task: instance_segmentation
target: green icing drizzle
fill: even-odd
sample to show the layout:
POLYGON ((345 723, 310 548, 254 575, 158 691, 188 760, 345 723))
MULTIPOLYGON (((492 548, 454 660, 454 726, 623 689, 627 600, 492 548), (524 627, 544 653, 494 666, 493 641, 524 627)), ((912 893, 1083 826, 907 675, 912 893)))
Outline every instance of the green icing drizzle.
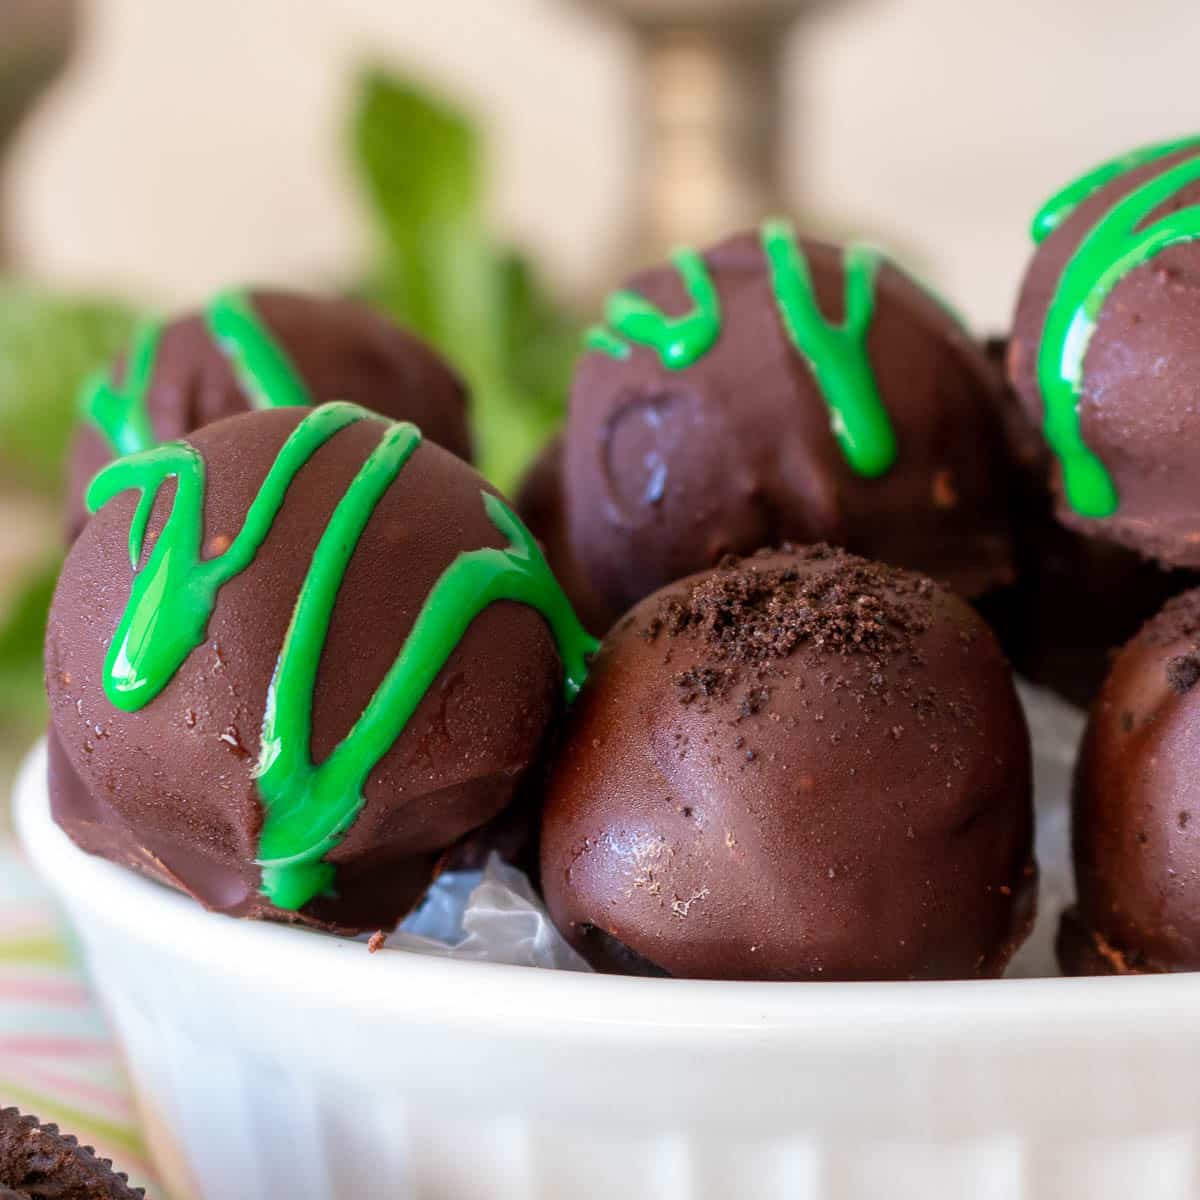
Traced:
MULTIPOLYGON (((313 399, 298 372, 256 312, 248 294, 238 291, 226 291, 215 296, 205 308, 205 318, 215 341, 229 360, 238 382, 255 408, 311 405, 313 399)), ((116 455, 136 453, 153 447, 156 441, 147 410, 147 401, 164 327, 160 320, 143 322, 134 333, 124 382, 118 386, 109 372, 98 372, 86 382, 81 398, 82 414, 103 434, 116 455)))
POLYGON ((603 353, 617 359, 623 360, 629 358, 631 354, 631 346, 612 332, 605 325, 594 325, 585 332, 584 339, 585 348, 603 353))
POLYGON ((887 411, 882 402, 865 341, 875 308, 875 283, 881 257, 876 250, 853 245, 843 253, 846 279, 845 318, 839 326, 827 322, 817 303, 810 270, 789 223, 771 220, 762 228, 763 243, 783 324, 797 351, 806 359, 830 409, 833 433, 848 463, 860 476, 879 477, 894 464, 897 454, 896 438, 887 411))
MULTIPOLYGON (((1127 274, 1171 246, 1200 238, 1200 206, 1188 206, 1143 226, 1150 214, 1185 186, 1200 180, 1200 153, 1174 165, 1138 187, 1108 210, 1085 236, 1063 270, 1045 320, 1037 362, 1038 379, 1045 410, 1045 435, 1062 466, 1064 489, 1069 503, 1082 517, 1103 518, 1118 510, 1119 496, 1105 465, 1083 440, 1079 414, 1086 354, 1102 311, 1114 288, 1127 274)), ((1112 161, 1065 189, 1044 208, 1034 223, 1035 237, 1050 232, 1085 197, 1131 168, 1168 156, 1188 146, 1200 146, 1200 138, 1161 144, 1112 161)))
MULTIPOLYGON (((658 354, 664 367, 673 370, 686 369, 705 355, 717 340, 721 327, 721 314, 717 288, 702 256, 694 250, 680 249, 671 258, 693 303, 692 311, 679 317, 670 317, 639 295, 630 291, 618 291, 609 298, 605 314, 608 322, 617 333, 632 342, 647 346, 658 354)), ((619 357, 628 357, 628 348, 615 336, 602 329, 592 329, 587 336, 588 346, 619 357)))
POLYGON ((1192 135, 1128 152, 1105 162, 1073 181, 1050 198, 1037 213, 1032 224, 1032 236, 1035 243, 1041 243, 1071 215, 1083 202, 1114 180, 1134 169, 1172 154, 1200 145, 1200 137, 1192 135))
MULTIPOLYGON (((807 362, 830 411, 833 432, 846 461, 860 476, 877 477, 889 471, 897 456, 897 443, 890 419, 883 404, 865 342, 874 313, 876 276, 882 256, 867 247, 851 247, 845 252, 846 316, 840 326, 826 322, 817 304, 809 266, 792 228, 785 220, 766 222, 761 233, 778 310, 790 340, 807 362)), ((654 348, 665 367, 678 371, 695 363, 711 349, 720 334, 721 314, 716 286, 701 254, 684 250, 672 258, 694 305, 691 313, 671 319, 641 297, 629 291, 616 292, 609 301, 605 316, 611 328, 596 325, 585 334, 585 348, 623 360, 631 355, 630 341, 654 348)))
POLYGON ((143 322, 134 332, 128 356, 124 382, 119 387, 108 372, 102 371, 92 374, 85 383, 81 398, 81 411, 104 436, 117 455, 131 454, 148 449, 156 443, 146 408, 145 400, 153 373, 163 328, 160 321, 143 322))
POLYGON ((229 359, 239 383, 254 407, 259 409, 294 406, 308 406, 313 403, 308 387, 283 349, 267 330, 246 293, 237 291, 219 293, 207 306, 205 316, 214 339, 229 359))
MULTIPOLYGON (((401 732, 474 618, 495 601, 510 600, 534 607, 548 622, 562 658, 567 701, 579 693, 596 643, 580 625, 532 536, 501 499, 481 492, 488 518, 510 542, 505 549, 485 548, 460 554, 436 582, 390 670, 349 733, 320 765, 311 761, 311 721, 316 675, 338 591, 356 545, 380 500, 421 441, 416 427, 403 423, 390 426, 339 502, 321 538, 300 591, 268 691, 256 775, 265 813, 259 854, 265 894, 280 908, 295 910, 333 888, 334 868, 323 860, 360 813, 367 777, 401 732)), ((297 472, 337 431, 372 415, 357 406, 338 403, 321 406, 302 420, 277 455, 233 542, 218 556, 201 559, 205 473, 203 458, 186 442, 169 443, 116 461, 98 475, 87 496, 93 511, 126 489, 141 492, 130 532, 130 558, 135 572, 130 597, 105 662, 104 688, 112 704, 128 712, 140 709, 161 692, 190 653, 202 643, 220 588, 249 565, 272 527, 297 472), (159 491, 169 478, 176 481, 171 510, 144 566, 139 571, 147 523, 159 491)))

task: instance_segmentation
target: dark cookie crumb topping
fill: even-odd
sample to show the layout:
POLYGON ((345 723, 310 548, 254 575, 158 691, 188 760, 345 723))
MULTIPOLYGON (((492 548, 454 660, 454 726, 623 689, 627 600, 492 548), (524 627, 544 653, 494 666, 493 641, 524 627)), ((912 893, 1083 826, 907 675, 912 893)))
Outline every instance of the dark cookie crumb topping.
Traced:
POLYGON ((840 656, 867 655, 877 658, 914 654, 916 635, 928 629, 932 618, 931 601, 936 585, 930 580, 868 561, 824 545, 798 550, 785 546, 781 551, 796 555, 796 562, 783 565, 766 561, 777 552, 769 551, 744 559, 726 557, 712 573, 663 597, 641 633, 649 640, 687 635, 703 639, 707 660, 704 666, 681 674, 676 685, 691 698, 729 690, 729 665, 759 667, 774 664, 804 646, 823 649, 840 656), (814 562, 822 565, 817 571, 805 569, 814 562))
POLYGON ((1183 695, 1190 691, 1200 680, 1200 653, 1193 652, 1172 657, 1166 664, 1166 675, 1172 690, 1179 695, 1183 695))
POLYGON ((28 1200, 54 1197, 58 1200, 144 1200, 144 1190, 130 1186, 125 1175, 113 1170, 111 1162, 97 1156, 91 1147, 81 1146, 74 1136, 60 1133, 56 1125, 39 1123, 35 1117, 22 1115, 16 1108, 0 1109, 0 1196, 28 1200))

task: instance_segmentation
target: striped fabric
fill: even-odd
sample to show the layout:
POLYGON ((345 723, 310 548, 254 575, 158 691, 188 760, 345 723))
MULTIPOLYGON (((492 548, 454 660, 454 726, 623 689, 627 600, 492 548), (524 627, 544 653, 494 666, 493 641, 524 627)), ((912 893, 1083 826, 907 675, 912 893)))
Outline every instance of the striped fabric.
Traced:
POLYGON ((156 1198, 163 1196, 154 1179, 139 1132, 137 1118, 119 1057, 58 925, 52 905, 11 841, 0 839, 0 1106, 12 1104, 44 1121, 53 1121, 100 1152, 156 1198))

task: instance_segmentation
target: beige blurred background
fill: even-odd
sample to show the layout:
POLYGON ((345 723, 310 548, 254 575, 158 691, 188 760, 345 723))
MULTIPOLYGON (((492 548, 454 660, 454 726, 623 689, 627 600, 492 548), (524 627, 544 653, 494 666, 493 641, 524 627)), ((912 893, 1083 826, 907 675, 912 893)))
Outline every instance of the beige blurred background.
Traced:
MULTIPOLYGON (((354 63, 373 56, 416 72, 475 109, 490 136, 496 220, 538 257, 568 295, 589 296, 617 270, 632 203, 636 139, 636 53, 629 35, 576 0, 94 0, 84 5, 85 35, 69 74, 23 131, 8 177, 9 231, 22 269, 66 286, 99 285, 165 301, 187 300, 231 279, 309 282, 340 279, 362 250, 363 228, 337 138, 354 63)), ((868 234, 900 249, 984 329, 1003 325, 1027 251, 1026 224, 1040 200, 1069 174, 1118 149, 1200 125, 1195 63, 1200 6, 1191 0, 849 0, 831 5, 799 26, 787 54, 786 178, 794 208, 820 226, 868 234)))

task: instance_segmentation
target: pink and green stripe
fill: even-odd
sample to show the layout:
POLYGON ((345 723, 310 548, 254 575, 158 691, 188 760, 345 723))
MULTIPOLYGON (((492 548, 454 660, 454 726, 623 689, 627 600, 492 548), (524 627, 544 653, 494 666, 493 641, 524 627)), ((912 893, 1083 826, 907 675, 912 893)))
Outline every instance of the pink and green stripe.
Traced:
POLYGON ((12 844, 0 837, 0 1105, 15 1105, 78 1136, 155 1196, 161 1196, 141 1136, 131 1092, 116 1049, 57 924, 53 906, 12 844))

